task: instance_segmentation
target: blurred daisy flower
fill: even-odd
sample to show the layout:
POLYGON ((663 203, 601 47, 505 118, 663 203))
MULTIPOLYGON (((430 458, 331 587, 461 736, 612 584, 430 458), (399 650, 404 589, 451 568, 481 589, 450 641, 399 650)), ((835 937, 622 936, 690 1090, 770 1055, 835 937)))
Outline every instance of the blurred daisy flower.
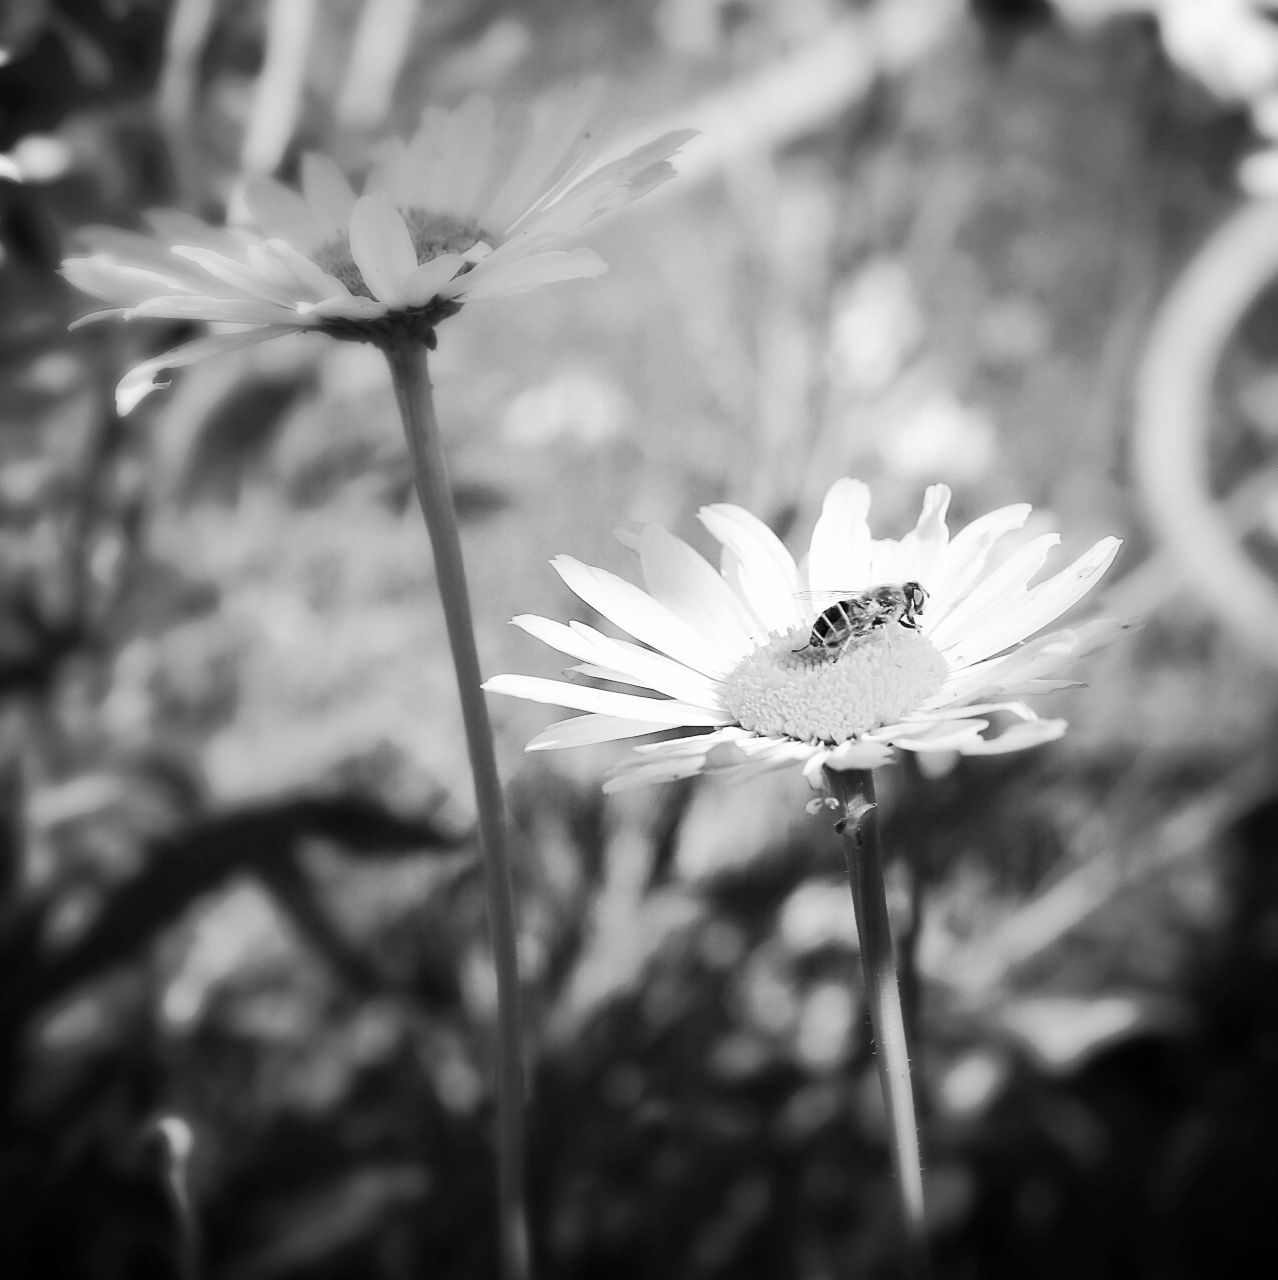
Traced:
POLYGON ((486 690, 587 712, 551 726, 529 742, 527 750, 561 748, 682 730, 677 736, 637 747, 604 784, 609 792, 706 773, 741 775, 793 765, 819 790, 824 769, 871 769, 889 762, 895 750, 996 754, 1034 746, 1062 736, 1065 721, 1040 719, 1021 699, 1075 684, 1053 676, 1064 664, 1108 641, 1121 627, 1103 619, 1029 640, 1087 593, 1112 563, 1121 542, 1107 536, 1058 574, 1030 586, 1060 536, 1047 533, 994 560, 999 540, 1023 526, 1032 509, 1023 504, 992 511, 950 537, 945 518, 951 495, 945 484, 928 487, 917 526, 901 540, 872 539, 867 521, 871 493, 860 481, 840 480, 829 491, 801 567, 767 526, 739 506, 716 504, 703 509, 699 518, 723 547, 720 571, 660 526, 646 526, 636 544, 646 589, 565 556, 553 563, 565 583, 589 606, 643 643, 614 639, 587 625, 521 615, 515 625, 583 663, 572 671, 662 695, 643 696, 528 676, 500 675, 485 683, 486 690), (839 652, 810 646, 814 622, 834 599, 852 597, 877 585, 917 583, 928 593, 915 630, 890 618, 839 652), (1008 712, 1007 727, 995 732, 985 715, 1008 712))
POLYGON ((83 233, 91 253, 64 262, 64 275, 79 288, 114 305, 83 319, 152 317, 201 321, 227 326, 225 330, 180 346, 129 371, 117 392, 124 413, 155 387, 157 373, 299 329, 381 344, 408 341, 434 346, 435 326, 468 302, 510 296, 553 282, 600 275, 607 267, 590 249, 564 250, 561 244, 596 218, 651 191, 675 173, 668 160, 693 133, 670 132, 606 164, 592 125, 599 115, 600 86, 592 84, 499 114, 490 100, 475 96, 453 110, 428 107, 414 136, 383 145, 359 197, 331 159, 311 152, 302 159, 300 194, 265 176, 251 181, 244 194, 251 226, 214 227, 179 211, 153 211, 147 218, 150 235, 97 226, 83 233))

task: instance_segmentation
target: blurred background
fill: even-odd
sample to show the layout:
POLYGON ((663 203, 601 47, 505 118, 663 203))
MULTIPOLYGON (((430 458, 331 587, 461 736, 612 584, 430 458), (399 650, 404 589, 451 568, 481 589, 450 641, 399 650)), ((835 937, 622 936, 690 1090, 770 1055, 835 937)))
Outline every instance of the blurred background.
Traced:
MULTIPOLYGON (((1073 723, 1065 741, 1025 755, 894 768, 881 774, 895 922, 907 962, 935 1246, 942 1277, 1257 1276, 1278 1249, 1271 1165, 1278 1129, 1278 707, 1268 635, 1278 535, 1278 315, 1263 262, 1233 255, 1246 297, 1199 386, 1197 489, 1256 591, 1231 612, 1209 589, 1219 564, 1155 536, 1159 467, 1130 461, 1147 389, 1180 385, 1194 326, 1146 355, 1186 264, 1277 187, 1278 31, 1263 0, 323 0, 2 0, 0 30, 0 1267, 6 1276, 483 1279, 495 1275, 488 1092, 493 1004, 460 723, 431 564, 384 369, 374 349, 298 336, 192 368, 122 421, 110 394, 124 368, 188 335, 168 321, 66 331, 90 306, 55 271, 85 223, 135 225, 141 209, 170 204, 219 220, 245 172, 294 177, 301 150, 323 148, 358 172, 374 139, 474 89, 509 96, 602 71, 636 132, 695 125, 680 178, 593 235, 610 274, 468 309, 444 326, 432 370, 451 451, 486 670, 557 674, 556 658, 505 623, 514 612, 575 616, 547 560, 561 551, 628 574, 615 526, 660 521, 709 551, 694 514, 705 501, 741 502, 798 543, 836 476, 870 480, 880 536, 910 527, 926 483, 953 484, 959 522, 1017 500, 1066 534, 1061 562, 1111 531, 1127 539, 1101 607, 1147 624, 1080 672, 1090 683, 1045 707, 1073 723)), ((605 800, 598 778, 620 747, 524 757, 521 744, 556 713, 494 699, 518 855, 532 1054, 531 1195, 542 1276, 578 1280, 856 1280, 893 1274, 894 1222, 879 1089, 856 982, 856 940, 838 844, 797 774, 742 788, 694 781, 605 800)))

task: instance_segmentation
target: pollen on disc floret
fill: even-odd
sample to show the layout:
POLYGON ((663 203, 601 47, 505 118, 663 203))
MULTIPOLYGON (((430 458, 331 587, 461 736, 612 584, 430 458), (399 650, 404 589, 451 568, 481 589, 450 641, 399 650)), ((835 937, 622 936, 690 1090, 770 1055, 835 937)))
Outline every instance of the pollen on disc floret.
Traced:
POLYGON ((854 642, 837 658, 807 648, 809 628, 796 628, 751 652, 723 679, 720 692, 725 705, 743 728, 765 736, 838 744, 886 724, 894 723, 938 690, 949 669, 934 645, 917 631, 890 624, 854 642))

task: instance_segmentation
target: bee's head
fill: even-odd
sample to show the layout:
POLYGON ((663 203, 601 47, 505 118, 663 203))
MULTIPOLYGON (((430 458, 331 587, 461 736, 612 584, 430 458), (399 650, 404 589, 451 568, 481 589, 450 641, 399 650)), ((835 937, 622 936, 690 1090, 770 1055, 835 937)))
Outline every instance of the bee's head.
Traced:
POLYGON ((903 584, 903 590, 910 609, 914 613, 922 613, 929 593, 916 581, 910 581, 903 584))

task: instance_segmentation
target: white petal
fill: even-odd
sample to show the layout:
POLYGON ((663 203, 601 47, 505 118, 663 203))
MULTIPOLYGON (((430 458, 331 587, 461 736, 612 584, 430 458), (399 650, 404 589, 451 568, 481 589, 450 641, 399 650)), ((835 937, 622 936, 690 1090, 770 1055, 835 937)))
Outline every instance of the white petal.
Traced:
POLYGON ((516 675, 500 675, 487 680, 482 686, 486 691, 519 697, 527 700, 674 727, 714 726, 728 723, 732 718, 725 712, 716 712, 672 699, 648 698, 602 690, 542 678, 516 675))
POLYGON ((640 531, 637 548, 647 589, 653 597, 698 630, 702 635, 723 647, 725 653, 740 658, 753 647, 757 630, 739 598, 711 565, 688 544, 657 525, 648 525, 640 531))
POLYGON ((978 740, 982 731, 989 727, 989 722, 982 719, 940 722, 926 726, 899 724, 875 730, 867 735, 896 747, 918 752, 946 750, 963 750, 971 743, 978 740))
POLYGON ((1023 599, 1028 582, 1038 573, 1051 550, 1061 542, 1058 534, 1050 533, 1036 538, 1016 551, 955 603, 948 613, 938 618, 931 610, 923 625, 923 631, 942 653, 961 642, 976 628, 1023 599))
POLYGON ((305 327, 306 322, 294 309, 267 302, 245 299, 181 296, 148 298, 125 313, 125 319, 148 318, 188 319, 212 323, 225 323, 305 327))
POLYGON ((335 235, 346 231, 356 200, 352 187, 342 171, 330 157, 321 153, 308 152, 302 156, 301 167, 302 191, 313 218, 323 231, 335 235))
POLYGON ((389 309, 385 303, 361 296, 348 295, 329 298, 315 304, 307 313, 318 318, 339 318, 357 320, 374 320, 385 316, 389 309))
POLYGON ((178 347, 134 367, 121 379, 116 392, 116 403, 118 414, 125 416, 152 391, 170 385, 154 379, 165 370, 182 367, 224 352, 257 344, 289 331, 285 329, 256 328, 245 332, 209 335, 178 347))
POLYGON ((914 529, 901 540, 897 553, 896 562, 884 580, 893 583, 916 581, 928 588, 928 583, 935 580, 949 539, 946 516, 952 495, 948 485, 939 484, 928 487, 919 519, 914 529))
POLYGON ((455 280, 445 295, 464 301, 476 301, 525 293, 546 284, 581 278, 595 278, 607 272, 607 266, 597 253, 588 249, 579 249, 569 252, 560 251, 537 254, 506 263, 493 263, 493 258, 487 258, 471 272, 455 280))
POLYGON ((274 261, 281 272, 287 272, 298 281, 304 296, 310 300, 319 301, 334 297, 350 297, 350 291, 340 279, 324 270, 317 264, 285 241, 279 240, 269 240, 262 245, 248 250, 249 262, 262 263, 268 259, 274 261))
POLYGON ((666 158, 697 133, 693 130, 670 132, 638 148, 626 156, 595 169, 558 192, 542 199, 511 227, 512 231, 561 236, 573 234, 603 214, 633 201, 676 175, 666 158))
POLYGON ((729 504, 714 504, 700 510, 699 517, 707 529, 736 557, 735 567, 743 597, 766 628, 772 631, 783 632, 802 623, 803 615, 798 597, 801 588, 794 560, 781 542, 767 525, 742 508, 729 504))
POLYGON ((538 733, 524 747, 528 752, 599 744, 668 730, 669 726, 662 723, 649 723, 595 713, 589 713, 557 722, 538 733))
POLYGON ((480 95, 473 95, 452 112, 445 124, 439 150, 437 188, 444 198, 431 201, 432 207, 461 217, 472 217, 491 155, 494 120, 494 109, 491 100, 480 95))
POLYGON ((404 306, 424 306, 439 294, 441 290, 457 273, 468 260, 461 254, 443 254, 424 263, 412 271, 403 284, 402 295, 404 306))
POLYGON ((1032 511, 1030 504, 1015 504, 986 514, 967 525, 955 535, 941 556, 934 582, 925 584, 931 593, 929 611, 934 622, 944 617, 954 603, 962 597, 983 572, 991 550, 1003 536, 1022 527, 1032 511))
POLYGON ((392 307, 401 305, 403 285, 418 267, 413 241, 401 215, 388 196, 377 193, 363 196, 357 201, 350 218, 349 241, 351 256, 372 293, 379 300, 392 307))
POLYGON ((290 325, 303 328, 307 322, 290 309, 266 302, 246 299, 228 299, 212 296, 185 295, 151 296, 135 306, 125 309, 122 316, 127 320, 157 318, 249 325, 290 325))
POLYGON ((730 726, 706 734, 668 739, 635 747, 630 757, 610 770, 603 789, 609 793, 688 777, 704 772, 731 775, 743 772, 763 772, 791 762, 778 756, 777 751, 798 747, 809 750, 806 745, 780 740, 759 738, 736 727, 730 726))
MULTIPOLYGON (((416 197, 416 166, 412 145, 399 138, 389 138, 374 148, 374 161, 365 181, 363 191, 364 196, 376 194, 384 195, 396 206, 408 206, 424 203, 416 197)), ((437 107, 427 111, 439 111, 437 107)))
POLYGON ((1061 615, 1090 590, 1111 565, 1121 545, 1120 539, 1110 537, 1101 540, 1060 573, 1035 587, 1011 607, 992 611, 983 625, 974 626, 963 639, 946 653, 947 660, 956 665, 974 662, 1001 651, 1033 634, 1061 615))
POLYGON ((639 588, 608 572, 585 565, 571 557, 559 556, 551 563, 568 587, 588 604, 638 640, 709 676, 720 678, 733 665, 731 655, 720 651, 679 617, 639 588))
MULTIPOLYGON (((94 257, 64 259, 60 272, 73 286, 97 298, 125 306, 135 305, 156 293, 154 278, 144 278, 121 269, 119 265, 94 257)), ((165 292, 173 291, 171 286, 165 292)))
POLYGON ((733 782, 740 782, 765 773, 787 768, 805 768, 813 755, 818 752, 825 753, 826 749, 814 744, 789 740, 754 739, 751 744, 741 744, 712 753, 707 757, 703 770, 707 774, 733 782), (759 750, 746 750, 746 745, 759 746, 759 750))
MULTIPOLYGON (((295 291, 291 292, 278 287, 264 272, 209 250, 177 245, 173 250, 174 254, 196 264, 215 278, 229 284, 248 296, 287 307, 294 307, 299 300, 295 291)), ((309 296, 303 300, 311 301, 309 296)))
POLYGON ((1030 748, 1058 739, 1064 735, 1068 726, 1067 721, 1059 720, 1038 720, 1010 725, 1002 734, 988 738, 978 738, 960 746, 956 749, 963 755, 996 755, 1030 748))
POLYGON ((143 219, 159 239, 167 245, 180 245, 201 247, 229 255, 234 255, 240 243, 238 232, 224 227, 215 227, 184 211, 173 209, 156 208, 143 213, 143 219))
POLYGON ((674 757, 638 764, 629 764, 612 772, 603 783, 603 791, 607 794, 614 794, 647 786, 679 781, 699 774, 704 770, 705 756, 674 757))
POLYGON ((1070 631, 1061 631, 1035 639, 1007 654, 955 670, 945 680, 939 690, 922 704, 922 710, 937 709, 958 704, 973 697, 1000 691, 1004 688, 1058 669, 1076 656, 1078 642, 1077 633, 1070 631))
POLYGON ((167 249, 162 260, 153 264, 149 258, 143 262, 115 260, 114 255, 84 259, 73 259, 63 263, 64 272, 71 261, 75 263, 76 284, 112 302, 123 301, 132 296, 139 296, 139 301, 147 297, 187 293, 202 296, 234 296, 236 291, 220 284, 203 270, 176 257, 167 249))
POLYGON ((481 221, 502 233, 537 202, 549 195, 582 149, 583 136, 592 117, 596 114, 603 91, 602 81, 587 81, 557 96, 547 94, 532 104, 527 114, 528 132, 498 191, 487 201, 481 221))
POLYGON ((822 763, 822 768, 829 768, 839 772, 846 771, 873 769, 891 762, 893 754, 890 746, 881 742, 862 739, 849 741, 829 749, 822 763))
POLYGON ((97 310, 78 317, 68 323, 67 328, 69 332, 74 332, 83 327, 102 321, 120 319, 126 315, 128 308, 122 307, 117 307, 97 310))
POLYGON ((871 501, 870 489, 863 482, 845 478, 836 482, 827 493, 821 514, 812 533, 807 569, 808 585, 813 592, 856 592, 874 584, 869 581, 869 560, 870 532, 867 519, 871 501))
POLYGON ((562 652, 590 663, 600 663, 614 669, 623 682, 638 685, 712 709, 721 709, 722 705, 715 684, 699 673, 669 658, 628 642, 612 639, 581 623, 574 623, 569 626, 532 615, 522 615, 511 619, 515 625, 562 652))
POLYGON ((930 724, 988 714, 998 711, 1009 713, 1026 720, 1037 719, 1035 714, 1023 701, 1005 700, 967 703, 939 708, 921 710, 906 714, 899 723, 907 725, 930 724))
POLYGON ((244 199, 258 228, 267 236, 286 240, 304 252, 324 240, 324 230, 315 220, 305 200, 297 193, 268 177, 259 176, 250 179, 245 188, 244 199))
POLYGON ((173 256, 171 243, 115 228, 96 226, 82 229, 77 237, 92 250, 94 259, 117 269, 130 272, 151 273, 155 279, 176 279, 179 283, 178 292, 183 288, 191 288, 207 293, 207 279, 201 271, 173 256))

